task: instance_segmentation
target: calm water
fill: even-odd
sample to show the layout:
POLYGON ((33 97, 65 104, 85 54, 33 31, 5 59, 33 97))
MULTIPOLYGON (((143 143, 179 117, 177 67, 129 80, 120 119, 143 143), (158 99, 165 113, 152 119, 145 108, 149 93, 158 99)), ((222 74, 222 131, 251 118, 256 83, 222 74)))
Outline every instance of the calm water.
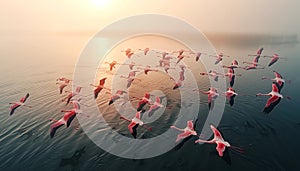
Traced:
MULTIPOLYGON (((32 64, 12 65, 14 69, 2 63, 0 79, 0 109, 1 113, 0 118, 0 170, 277 170, 300 170, 298 159, 300 158, 300 150, 298 146, 300 138, 300 124, 298 91, 299 81, 299 60, 300 48, 299 44, 271 45, 263 45, 265 54, 271 54, 275 51, 288 58, 288 61, 280 61, 273 66, 262 70, 253 70, 249 71, 235 70, 243 76, 237 78, 234 87, 241 96, 236 97, 235 105, 231 108, 227 103, 219 129, 230 143, 245 149, 245 153, 242 154, 229 150, 226 160, 219 157, 215 150, 215 145, 194 145, 195 137, 188 141, 178 150, 174 149, 158 157, 140 160, 125 159, 110 154, 101 149, 90 140, 81 128, 75 129, 78 125, 78 119, 74 120, 69 129, 60 128, 53 139, 50 139, 49 133, 50 125, 49 118, 59 118, 63 115, 59 110, 73 108, 60 102, 65 96, 65 94, 60 95, 55 84, 56 78, 63 76, 72 78, 74 67, 64 62, 60 62, 56 59, 50 63, 32 64), (286 84, 281 93, 290 96, 292 100, 282 100, 268 116, 261 113, 267 98, 255 98, 255 94, 259 92, 266 93, 271 90, 271 81, 260 81, 261 76, 273 77, 272 69, 278 71, 288 80, 292 80, 292 84, 286 84), (17 100, 27 92, 31 93, 27 105, 33 105, 32 110, 25 107, 17 109, 14 115, 9 116, 9 102, 17 100)), ((245 55, 256 51, 261 45, 230 47, 219 47, 218 50, 233 56, 240 61, 245 60, 245 55)), ((106 101, 109 95, 101 94, 97 101, 100 105, 100 109, 106 110, 108 119, 113 125, 121 120, 114 118, 117 111, 108 109, 106 101)), ((150 88, 160 86, 160 84, 151 84, 158 76, 154 74, 149 74, 149 78, 142 83, 135 83, 136 89, 131 90, 133 94, 141 91, 137 85, 142 84, 142 88, 150 88)), ((208 111, 206 97, 201 95, 201 99, 198 125, 202 126, 208 111)), ((208 86, 208 80, 199 77, 199 86, 205 90, 208 86)), ((115 128, 122 133, 129 135, 125 124, 115 128)), ((165 121, 171 125, 174 118, 166 113, 165 121)), ((233 58, 225 59, 222 64, 229 64, 233 58)), ((163 131, 167 126, 154 125, 163 131)), ((139 132, 147 137, 152 133, 139 132)), ((269 59, 261 59, 261 63, 267 63, 269 59)), ((176 110, 176 105, 171 111, 176 110)), ((173 103, 179 103, 175 99, 173 103)), ((166 94, 171 93, 166 90, 166 94)), ((85 89, 93 89, 89 87, 85 89)), ((65 89, 70 89, 70 86, 65 89)))

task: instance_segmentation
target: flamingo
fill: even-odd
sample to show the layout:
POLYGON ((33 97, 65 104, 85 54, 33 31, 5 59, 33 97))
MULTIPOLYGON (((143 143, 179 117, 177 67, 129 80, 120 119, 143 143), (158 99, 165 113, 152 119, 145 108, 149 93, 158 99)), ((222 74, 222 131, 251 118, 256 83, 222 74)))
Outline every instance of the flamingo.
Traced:
POLYGON ((180 141, 180 140, 188 137, 192 135, 197 136, 197 132, 194 129, 193 121, 192 120, 188 120, 190 121, 187 121, 187 126, 183 129, 178 128, 175 126, 173 125, 169 127, 172 128, 173 128, 182 132, 184 133, 179 134, 177 137, 176 142, 180 141))
POLYGON ((216 88, 212 87, 210 87, 208 91, 197 90, 200 92, 204 94, 207 94, 208 98, 208 106, 210 110, 212 102, 212 101, 216 99, 219 95, 217 92, 216 88))
POLYGON ((261 57, 267 57, 271 58, 271 60, 268 65, 268 67, 269 67, 279 60, 280 59, 286 59, 287 61, 287 58, 279 57, 279 56, 276 52, 275 54, 271 56, 265 55, 261 57))
POLYGON ((27 107, 32 108, 32 106, 25 105, 25 101, 28 99, 29 95, 29 93, 28 93, 22 98, 21 98, 19 102, 12 102, 8 104, 12 104, 10 107, 10 111, 11 109, 10 114, 11 115, 12 115, 18 107, 22 106, 26 106, 27 107))
POLYGON ((241 76, 241 74, 235 74, 234 70, 232 68, 228 68, 228 72, 224 74, 224 76, 228 76, 230 80, 230 86, 232 87, 234 85, 235 77, 237 76, 241 76))
MULTIPOLYGON (((262 76, 262 80, 268 79, 274 81, 272 82, 276 82, 279 89, 279 93, 280 92, 284 85, 285 81, 281 75, 282 74, 277 73, 279 72, 274 71, 273 72, 275 76, 275 78, 269 78, 264 76, 263 78, 262 76)), ((288 80, 288 84, 289 83, 292 81, 288 80)))
POLYGON ((61 119, 57 120, 50 118, 51 119, 49 120, 54 122, 50 127, 50 137, 53 138, 55 134, 57 129, 64 125, 68 128, 75 117, 77 113, 80 113, 80 106, 78 102, 74 101, 72 101, 74 108, 71 110, 61 110, 61 112, 65 112, 64 116, 61 119))
POLYGON ((67 81, 71 81, 73 80, 63 77, 59 77, 61 78, 57 78, 56 81, 65 81, 63 82, 67 81))
POLYGON ((104 86, 105 82, 107 78, 107 77, 104 78, 100 79, 99 81, 99 85, 95 85, 91 84, 89 85, 96 87, 96 89, 94 89, 94 98, 96 99, 97 98, 99 93, 100 93, 102 89, 104 89, 111 90, 105 87, 104 86))
POLYGON ((222 61, 224 56, 229 57, 231 56, 227 55, 224 55, 223 53, 219 53, 217 56, 211 55, 209 56, 213 57, 217 57, 216 58, 215 64, 217 64, 221 61, 222 61))
POLYGON ((122 98, 124 93, 128 93, 126 91, 122 90, 117 90, 116 94, 112 96, 109 102, 109 105, 113 104, 115 101, 121 98, 122 98))
POLYGON ((259 64, 258 63, 260 56, 256 56, 255 58, 254 56, 253 62, 244 62, 242 63, 250 64, 252 64, 243 68, 246 70, 257 69, 264 69, 264 67, 259 68, 258 66, 259 64))
MULTIPOLYGON (((276 82, 273 82, 272 87, 272 91, 270 93, 266 94, 259 93, 255 95, 258 96, 270 96, 270 98, 268 99, 266 104, 265 105, 263 112, 266 113, 270 113, 279 102, 280 102, 283 97, 283 95, 279 93, 279 89, 276 84, 276 82)), ((290 99, 290 97, 286 97, 289 99, 290 99)))
POLYGON ((263 48, 259 48, 261 49, 258 49, 257 53, 255 55, 253 54, 248 54, 248 56, 251 56, 260 57, 264 49, 263 48))
POLYGON ((129 88, 134 80, 137 80, 142 81, 134 76, 137 74, 135 73, 140 71, 138 71, 132 70, 134 71, 130 71, 127 77, 123 76, 120 76, 120 78, 123 78, 127 79, 127 88, 129 88))
POLYGON ((202 54, 203 55, 208 55, 206 53, 200 52, 190 52, 190 54, 195 54, 195 58, 196 62, 198 62, 202 54))
POLYGON ((140 56, 135 54, 134 55, 134 51, 132 49, 128 48, 125 50, 120 52, 125 52, 125 56, 126 54, 127 58, 131 58, 133 55, 140 56))
POLYGON ((226 95, 226 96, 228 100, 230 105, 233 106, 234 102, 234 98, 238 95, 232 87, 229 87, 226 92, 223 93, 226 95))
POLYGON ((146 49, 139 49, 139 51, 143 51, 145 56, 147 55, 147 53, 151 50, 148 48, 144 48, 146 49))
POLYGON ((152 67, 148 65, 144 68, 138 67, 138 69, 143 69, 145 74, 147 75, 149 71, 156 71, 156 72, 159 70, 151 68, 152 67))
POLYGON ((164 106, 161 104, 161 101, 160 96, 159 98, 157 95, 156 100, 153 104, 152 103, 148 111, 149 113, 153 110, 155 110, 164 106))
POLYGON ((64 92, 69 92, 68 96, 63 99, 62 101, 65 101, 67 98, 67 103, 65 104, 69 104, 69 103, 72 97, 73 98, 75 95, 79 95, 82 88, 83 87, 78 86, 78 88, 77 86, 75 92, 66 91, 64 92))
POLYGON ((141 65, 134 63, 136 62, 132 62, 129 64, 125 64, 123 65, 128 65, 130 70, 133 70, 133 67, 136 66, 141 66, 141 65))
POLYGON ((222 136, 220 132, 212 125, 210 125, 210 127, 212 130, 214 134, 214 138, 213 139, 208 141, 199 139, 194 142, 196 143, 200 143, 200 142, 212 144, 217 144, 216 150, 217 150, 219 156, 222 157, 223 155, 224 150, 225 152, 226 147, 230 147, 232 146, 228 143, 230 142, 225 141, 222 136))
POLYGON ((240 67, 237 60, 235 58, 231 63, 231 64, 232 65, 228 66, 223 65, 224 68, 233 68, 231 69, 238 68, 243 68, 241 67, 240 67))
POLYGON ((201 71, 200 75, 207 75, 213 77, 213 78, 217 83, 219 76, 220 75, 222 75, 214 70, 210 70, 208 73, 202 72, 201 71))
POLYGON ((184 52, 187 52, 187 50, 179 49, 181 50, 171 52, 174 53, 178 53, 178 57, 179 56, 183 55, 184 52))
POLYGON ((141 121, 141 113, 145 111, 139 111, 134 115, 136 116, 132 119, 131 120, 124 117, 125 116, 120 116, 120 119, 122 119, 131 123, 128 126, 128 128, 132 136, 135 138, 137 137, 137 128, 138 126, 142 126, 146 128, 149 132, 150 130, 151 132, 152 128, 147 126, 142 122, 144 121, 141 121))
POLYGON ((104 63, 109 64, 110 70, 111 72, 113 70, 118 63, 116 62, 118 61, 114 61, 110 62, 106 62, 104 63))
MULTIPOLYGON (((173 90, 174 90, 183 86, 183 82, 185 78, 184 75, 184 70, 181 70, 179 73, 179 80, 176 82, 175 83, 174 87, 173 85, 173 90)), ((173 79, 175 78, 170 77, 170 80, 171 78, 174 82, 175 80, 173 79)))
POLYGON ((178 59, 176 63, 177 64, 182 60, 184 60, 182 59, 186 57, 189 58, 189 56, 179 55, 178 55, 177 58, 178 59))
POLYGON ((59 86, 60 94, 62 94, 64 88, 69 85, 69 84, 71 80, 67 79, 65 80, 61 83, 55 83, 61 85, 59 86))
POLYGON ((143 98, 139 100, 138 107, 137 106, 137 111, 141 111, 146 104, 150 104, 151 100, 150 99, 150 94, 147 92, 146 92, 143 98))

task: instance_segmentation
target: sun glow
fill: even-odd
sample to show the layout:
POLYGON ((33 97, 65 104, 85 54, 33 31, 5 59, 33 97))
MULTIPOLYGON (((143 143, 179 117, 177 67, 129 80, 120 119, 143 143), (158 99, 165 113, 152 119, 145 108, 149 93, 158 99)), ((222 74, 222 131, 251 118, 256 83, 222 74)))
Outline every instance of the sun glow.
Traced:
POLYGON ((91 0, 92 5, 99 8, 103 8, 104 7, 108 4, 109 0, 91 0))

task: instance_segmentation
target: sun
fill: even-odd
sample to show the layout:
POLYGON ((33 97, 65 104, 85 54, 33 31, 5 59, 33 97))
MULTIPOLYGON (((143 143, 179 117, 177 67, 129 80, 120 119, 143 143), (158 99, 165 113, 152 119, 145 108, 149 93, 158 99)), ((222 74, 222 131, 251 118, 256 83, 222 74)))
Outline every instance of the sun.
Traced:
POLYGON ((110 0, 91 0, 91 2, 93 6, 101 8, 106 6, 109 1, 110 0))

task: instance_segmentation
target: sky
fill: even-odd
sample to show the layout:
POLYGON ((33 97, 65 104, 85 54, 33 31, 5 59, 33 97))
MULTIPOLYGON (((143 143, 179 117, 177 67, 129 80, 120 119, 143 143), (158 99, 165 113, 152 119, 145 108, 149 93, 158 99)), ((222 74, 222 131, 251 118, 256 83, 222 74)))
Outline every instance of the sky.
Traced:
MULTIPOLYGON (((300 33, 300 24, 298 21, 300 14, 298 8, 300 5, 300 1, 294 0, 287 1, 281 0, 228 0, 224 1, 218 0, 192 0, 188 1, 178 0, 106 0, 62 0, 58 1, 48 0, 41 1, 31 0, 13 0, 9 1, 2 1, 0 7, 0 20, 1 24, 0 31, 0 62, 4 63, 13 64, 15 59, 22 61, 30 59, 40 63, 51 62, 51 58, 62 56, 78 56, 84 46, 92 36, 106 26, 123 18, 136 15, 153 13, 173 16, 186 21, 200 30, 206 33, 229 33, 234 34, 238 33, 255 34, 276 34, 283 35, 300 33)), ((69 62, 76 63, 76 58, 73 59, 69 62)), ((64 63, 69 61, 66 57, 64 63)))

